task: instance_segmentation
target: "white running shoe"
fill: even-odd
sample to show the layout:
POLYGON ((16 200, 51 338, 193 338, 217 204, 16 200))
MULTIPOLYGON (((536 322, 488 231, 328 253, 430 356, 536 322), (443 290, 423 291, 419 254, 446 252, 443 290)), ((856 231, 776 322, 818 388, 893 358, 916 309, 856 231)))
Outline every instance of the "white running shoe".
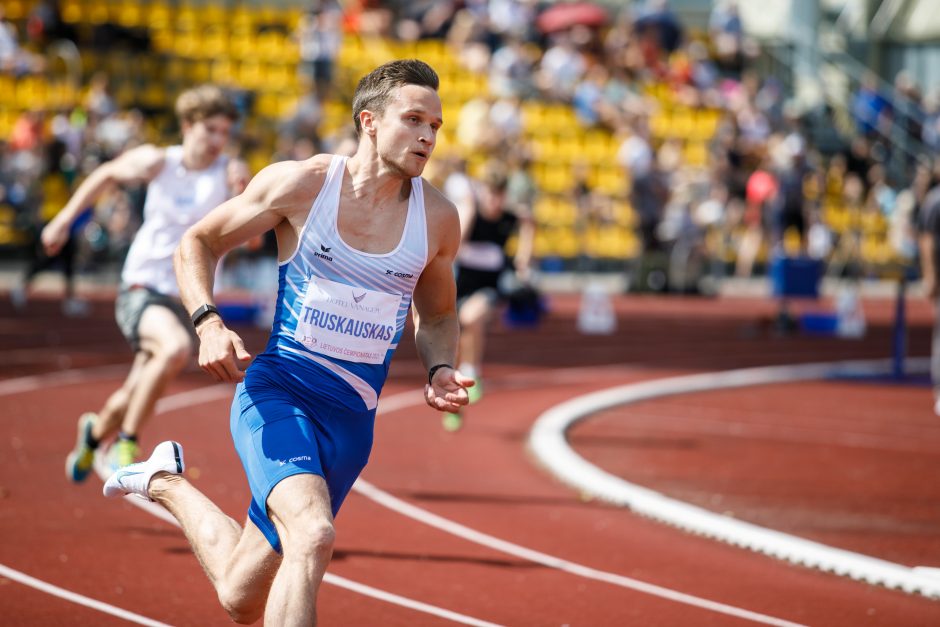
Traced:
POLYGON ((185 468, 182 446, 178 443, 173 441, 166 441, 157 445, 148 460, 120 468, 111 475, 104 484, 103 493, 105 497, 115 497, 132 494, 151 500, 149 496, 149 484, 154 474, 161 472, 166 472, 172 474, 182 474, 185 468))

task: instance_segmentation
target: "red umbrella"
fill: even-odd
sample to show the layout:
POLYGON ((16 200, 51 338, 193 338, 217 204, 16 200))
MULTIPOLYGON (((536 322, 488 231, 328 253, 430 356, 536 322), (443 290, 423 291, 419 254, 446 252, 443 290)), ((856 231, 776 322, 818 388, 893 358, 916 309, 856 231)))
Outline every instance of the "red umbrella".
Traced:
POLYGON ((608 22, 609 17, 605 8, 599 5, 589 2, 559 2, 540 13, 536 20, 538 28, 544 33, 556 32, 577 25, 582 25, 592 27, 602 26, 608 22))

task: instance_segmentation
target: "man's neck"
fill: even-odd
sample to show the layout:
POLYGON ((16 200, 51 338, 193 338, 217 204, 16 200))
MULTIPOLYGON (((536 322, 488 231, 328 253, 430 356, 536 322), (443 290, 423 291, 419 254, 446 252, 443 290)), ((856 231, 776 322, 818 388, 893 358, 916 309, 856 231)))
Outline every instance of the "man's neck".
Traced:
POLYGON ((195 152, 186 145, 185 141, 182 146, 182 164, 188 171, 197 171, 204 170, 211 166, 214 160, 207 160, 207 158, 200 160, 195 152))
POLYGON ((372 159, 364 158, 358 153, 347 161, 352 189, 357 198, 366 201, 371 201, 377 205, 392 202, 406 200, 410 193, 410 178, 403 177, 401 173, 385 167, 378 158, 372 159))

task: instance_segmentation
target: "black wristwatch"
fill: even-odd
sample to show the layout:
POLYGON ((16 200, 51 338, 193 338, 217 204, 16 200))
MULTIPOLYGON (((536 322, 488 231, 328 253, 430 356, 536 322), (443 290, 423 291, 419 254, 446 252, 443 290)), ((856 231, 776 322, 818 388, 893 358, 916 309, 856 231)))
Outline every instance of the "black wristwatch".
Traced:
POLYGON ((206 303, 202 305, 192 312, 191 317, 193 326, 195 327, 207 316, 212 313, 220 315, 218 308, 214 305, 206 303))
POLYGON ((428 374, 428 383, 431 384, 433 377, 437 370, 443 368, 447 368, 454 369, 452 365, 445 363, 441 363, 436 365, 435 365, 430 368, 428 374))

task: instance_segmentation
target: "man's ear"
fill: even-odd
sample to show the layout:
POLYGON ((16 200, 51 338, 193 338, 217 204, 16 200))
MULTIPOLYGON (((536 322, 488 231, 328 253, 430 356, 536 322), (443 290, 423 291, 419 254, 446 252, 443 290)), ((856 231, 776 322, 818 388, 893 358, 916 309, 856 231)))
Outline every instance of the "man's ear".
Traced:
POLYGON ((364 110, 359 113, 360 124, 362 132, 370 136, 374 136, 376 133, 376 128, 375 124, 378 116, 372 111, 368 110, 364 110))

